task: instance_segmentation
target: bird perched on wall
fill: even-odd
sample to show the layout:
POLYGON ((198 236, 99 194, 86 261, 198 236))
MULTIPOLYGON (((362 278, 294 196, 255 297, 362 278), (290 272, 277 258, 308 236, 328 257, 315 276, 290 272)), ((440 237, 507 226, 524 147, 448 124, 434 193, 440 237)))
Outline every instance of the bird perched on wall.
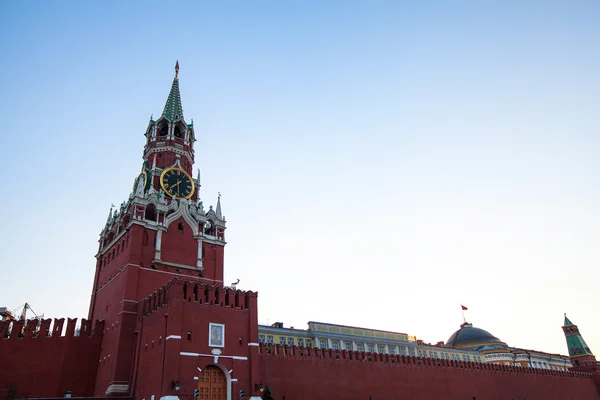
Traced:
POLYGON ((236 286, 240 281, 240 279, 237 279, 237 281, 232 283, 231 282, 231 286, 235 288, 236 286))

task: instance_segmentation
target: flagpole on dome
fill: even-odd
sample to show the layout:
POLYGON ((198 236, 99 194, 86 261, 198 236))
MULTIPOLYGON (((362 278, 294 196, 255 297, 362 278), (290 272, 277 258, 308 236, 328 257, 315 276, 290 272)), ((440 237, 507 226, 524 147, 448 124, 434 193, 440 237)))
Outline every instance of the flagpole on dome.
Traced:
POLYGON ((466 323, 466 319, 464 313, 465 310, 468 310, 468 308, 461 304, 462 315, 463 317, 463 322, 466 323))

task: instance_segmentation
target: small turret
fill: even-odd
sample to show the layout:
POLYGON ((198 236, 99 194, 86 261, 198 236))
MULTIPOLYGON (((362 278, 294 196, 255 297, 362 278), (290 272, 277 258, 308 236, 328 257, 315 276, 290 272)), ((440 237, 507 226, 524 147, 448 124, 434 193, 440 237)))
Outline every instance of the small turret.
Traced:
POLYGON ((221 204, 220 201, 221 195, 219 191, 218 198, 218 199, 215 213, 217 218, 220 220, 223 220, 221 208, 221 204))
POLYGON ((110 224, 112 221, 114 216, 113 213, 113 208, 115 208, 115 205, 113 204, 112 203, 109 212, 109 214, 106 223, 106 225, 110 225, 110 224))

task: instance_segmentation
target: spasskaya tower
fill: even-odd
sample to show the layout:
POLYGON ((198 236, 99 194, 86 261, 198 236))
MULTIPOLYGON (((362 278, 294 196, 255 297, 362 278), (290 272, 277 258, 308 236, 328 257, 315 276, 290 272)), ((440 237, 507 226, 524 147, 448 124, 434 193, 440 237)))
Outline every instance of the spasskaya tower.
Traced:
POLYGON ((187 123, 184 118, 179 85, 179 64, 176 63, 173 83, 161 116, 156 120, 151 119, 145 131, 146 143, 143 150, 143 160, 140 173, 135 179, 130 197, 115 209, 111 208, 105 225, 100 234, 94 282, 88 318, 107 321, 101 357, 107 358, 115 364, 113 369, 103 369, 96 380, 96 394, 120 395, 132 391, 130 381, 135 339, 137 304, 175 277, 223 287, 223 270, 226 223, 222 214, 219 194, 215 210, 211 205, 206 211, 200 197, 200 171, 193 177, 195 135, 193 121, 187 123))

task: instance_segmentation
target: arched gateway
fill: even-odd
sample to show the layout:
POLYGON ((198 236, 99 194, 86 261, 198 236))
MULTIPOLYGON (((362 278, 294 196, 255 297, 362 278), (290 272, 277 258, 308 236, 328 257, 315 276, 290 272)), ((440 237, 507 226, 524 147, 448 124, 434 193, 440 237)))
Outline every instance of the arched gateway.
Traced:
POLYGON ((200 373, 198 378, 199 400, 227 400, 227 379, 223 371, 216 366, 210 365, 203 369, 200 373))

